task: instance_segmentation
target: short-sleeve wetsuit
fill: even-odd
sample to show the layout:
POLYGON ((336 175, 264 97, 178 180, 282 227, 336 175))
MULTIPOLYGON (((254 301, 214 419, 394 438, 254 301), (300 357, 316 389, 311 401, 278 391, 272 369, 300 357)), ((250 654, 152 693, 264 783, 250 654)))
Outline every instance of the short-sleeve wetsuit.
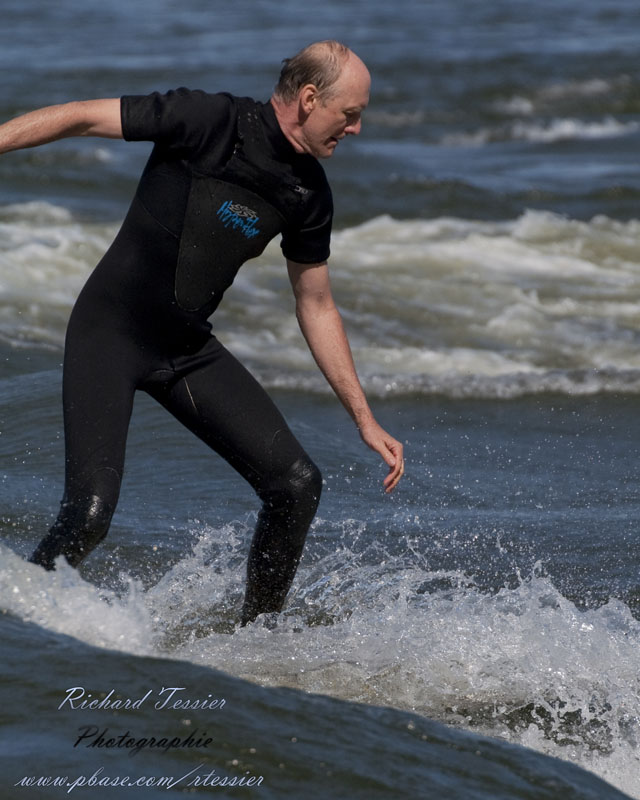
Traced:
POLYGON ((253 487, 263 502, 249 554, 243 623, 260 613, 280 610, 296 571, 307 531, 317 507, 321 488, 321 475, 261 386, 212 334, 209 319, 244 261, 259 255, 274 236, 281 234, 284 257, 300 263, 321 263, 328 258, 332 215, 331 193, 322 168, 313 156, 297 154, 280 129, 272 106, 246 98, 181 89, 169 93, 122 97, 121 108, 124 139, 154 141, 154 147, 118 236, 85 284, 72 313, 66 336, 63 383, 66 458, 65 491, 58 518, 30 559, 52 570, 59 554, 75 567, 106 534, 117 502, 122 477, 126 439, 135 390, 144 390, 232 465, 253 487))

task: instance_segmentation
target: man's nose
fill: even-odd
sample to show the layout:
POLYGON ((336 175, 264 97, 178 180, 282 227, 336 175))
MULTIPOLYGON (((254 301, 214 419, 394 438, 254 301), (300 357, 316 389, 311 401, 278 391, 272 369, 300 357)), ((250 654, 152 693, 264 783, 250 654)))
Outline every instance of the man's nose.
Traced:
POLYGON ((362 124, 361 119, 358 119, 357 121, 349 125, 345 129, 345 134, 353 135, 357 135, 360 133, 362 124))

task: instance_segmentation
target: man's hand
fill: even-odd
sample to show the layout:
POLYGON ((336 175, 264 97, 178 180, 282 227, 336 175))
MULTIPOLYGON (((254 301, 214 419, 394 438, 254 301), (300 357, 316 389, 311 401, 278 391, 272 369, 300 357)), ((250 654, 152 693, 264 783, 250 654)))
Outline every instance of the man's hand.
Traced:
POLYGON ((378 452, 389 467, 389 472, 383 483, 387 494, 394 490, 404 473, 403 445, 387 433, 376 421, 372 420, 358 428, 362 439, 373 451, 378 452))

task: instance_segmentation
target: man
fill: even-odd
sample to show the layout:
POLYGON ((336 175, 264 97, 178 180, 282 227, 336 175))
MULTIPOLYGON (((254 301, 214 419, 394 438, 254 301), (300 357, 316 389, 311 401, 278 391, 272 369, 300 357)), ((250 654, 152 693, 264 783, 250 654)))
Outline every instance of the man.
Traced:
POLYGON ((69 103, 37 110, 0 126, 0 153, 72 136, 96 136, 155 142, 122 229, 82 290, 70 318, 65 347, 63 393, 66 457, 65 491, 58 518, 30 559, 50 570, 60 554, 74 567, 105 537, 119 496, 128 424, 135 390, 145 390, 227 461, 251 484, 263 502, 249 554, 242 625, 254 620, 259 613, 280 611, 292 582, 321 492, 321 475, 265 392, 213 335, 208 320, 243 262, 260 254, 271 238, 280 233, 300 327, 319 367, 357 425, 363 441, 380 454, 390 469, 383 483, 387 492, 393 491, 404 471, 402 446, 376 423, 358 380, 341 320, 332 298, 327 267, 332 214, 331 193, 318 159, 330 157, 342 138, 360 133, 361 114, 368 104, 370 76, 362 60, 341 44, 331 41, 312 44, 286 62, 270 103, 182 89, 168 93, 69 103))

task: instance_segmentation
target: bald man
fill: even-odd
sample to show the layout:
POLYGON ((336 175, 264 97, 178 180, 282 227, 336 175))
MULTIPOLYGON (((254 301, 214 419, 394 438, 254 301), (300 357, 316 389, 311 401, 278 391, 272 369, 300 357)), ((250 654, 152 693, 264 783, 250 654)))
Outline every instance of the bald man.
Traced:
POLYGON ((317 364, 356 424, 362 438, 389 465, 383 488, 390 493, 404 472, 403 446, 376 423, 357 376, 341 319, 332 297, 327 266, 333 210, 330 188, 318 159, 330 157, 343 137, 360 133, 361 116, 369 101, 370 75, 362 60, 340 42, 316 42, 286 61, 270 102, 183 89, 166 93, 69 103, 37 110, 0 126, 0 154, 72 136, 91 136, 151 141, 154 146, 118 236, 85 284, 71 315, 65 345, 63 396, 65 431, 65 490, 58 518, 30 559, 50 570, 60 555, 76 567, 106 535, 120 492, 127 432, 135 390, 145 390, 248 480, 262 502, 248 558, 247 587, 240 623, 247 624, 263 613, 280 611, 291 586, 321 493, 321 475, 263 388, 211 333, 210 319, 243 262, 260 254, 270 240, 279 234, 295 299, 298 322, 317 364))

